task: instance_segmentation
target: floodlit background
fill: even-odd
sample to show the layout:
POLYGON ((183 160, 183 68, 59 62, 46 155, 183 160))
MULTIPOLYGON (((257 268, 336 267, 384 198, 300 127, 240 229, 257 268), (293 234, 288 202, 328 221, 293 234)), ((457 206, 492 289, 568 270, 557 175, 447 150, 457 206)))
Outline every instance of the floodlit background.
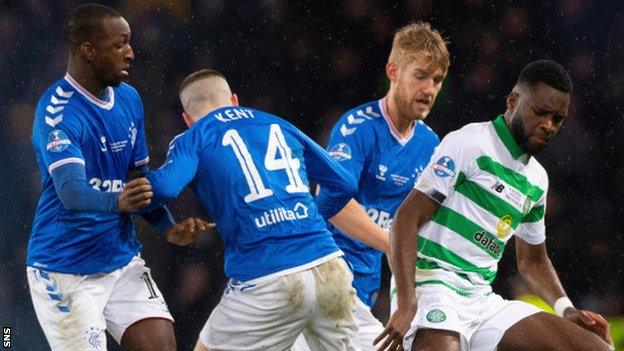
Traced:
MULTIPOLYGON (((551 146, 537 157, 549 172, 550 182, 547 215, 547 246, 568 294, 577 306, 602 313, 614 322, 614 335, 624 345, 624 279, 624 142, 623 133, 624 59, 624 2, 618 1, 562 0, 555 1, 415 0, 398 2, 353 0, 325 1, 242 0, 99 1, 120 10, 132 27, 132 44, 136 56, 129 82, 142 93, 153 168, 162 162, 169 140, 185 129, 177 96, 178 85, 186 75, 200 68, 215 68, 226 75, 242 104, 263 109, 286 118, 324 146, 333 123, 347 109, 384 96, 388 86, 384 70, 394 30, 412 20, 430 21, 450 41, 451 68, 427 123, 441 136, 470 122, 490 120, 505 110, 504 100, 523 65, 538 58, 552 58, 570 70, 574 83, 572 114, 551 146)), ((49 350, 32 308, 25 275, 25 252, 35 206, 41 190, 31 140, 31 128, 36 101, 48 86, 66 73, 67 48, 61 38, 61 24, 68 12, 83 1, 0 0, 0 326, 12 326, 14 350, 49 350)), ((180 350, 191 350, 207 317, 219 299, 224 285, 222 244, 216 235, 206 237, 194 247, 180 248, 169 245, 141 220, 138 233, 145 247, 143 255, 176 320, 175 328, 180 350)), ((502 260, 495 290, 512 299, 525 293, 515 268, 513 243, 502 260)), ((189 215, 206 215, 189 191, 170 206, 178 220, 189 215)), ((374 312, 384 321, 388 317, 387 294, 382 293, 374 312)))

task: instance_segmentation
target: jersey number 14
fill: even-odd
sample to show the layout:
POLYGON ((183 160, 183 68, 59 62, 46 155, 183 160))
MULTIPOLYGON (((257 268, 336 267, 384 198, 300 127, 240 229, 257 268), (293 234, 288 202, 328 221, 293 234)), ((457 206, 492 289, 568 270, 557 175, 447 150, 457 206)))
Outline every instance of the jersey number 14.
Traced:
MULTIPOLYGON (((304 184, 299 173, 300 163, 299 159, 292 157, 292 152, 286 141, 279 125, 274 123, 270 127, 267 149, 264 160, 264 166, 268 171, 285 170, 289 182, 284 189, 289 193, 309 192, 309 188, 304 184), (277 153, 279 153, 279 158, 275 158, 277 153)), ((231 146, 234 153, 238 160, 246 179, 250 192, 244 199, 246 203, 258 200, 273 195, 273 190, 266 188, 255 164, 243 140, 236 129, 230 129, 224 135, 222 141, 222 145, 227 146, 231 146)))

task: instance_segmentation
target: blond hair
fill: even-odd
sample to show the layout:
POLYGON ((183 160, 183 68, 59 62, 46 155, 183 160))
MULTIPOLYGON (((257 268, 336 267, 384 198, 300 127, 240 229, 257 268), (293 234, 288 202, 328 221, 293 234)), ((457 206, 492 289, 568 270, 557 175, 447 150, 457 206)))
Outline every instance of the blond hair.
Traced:
POLYGON ((423 59, 427 61, 432 68, 441 68, 446 73, 450 64, 450 56, 447 47, 447 42, 437 30, 433 29, 429 23, 425 22, 416 22, 407 25, 401 28, 395 33, 391 50, 388 61, 398 63, 401 67, 414 61, 423 59))

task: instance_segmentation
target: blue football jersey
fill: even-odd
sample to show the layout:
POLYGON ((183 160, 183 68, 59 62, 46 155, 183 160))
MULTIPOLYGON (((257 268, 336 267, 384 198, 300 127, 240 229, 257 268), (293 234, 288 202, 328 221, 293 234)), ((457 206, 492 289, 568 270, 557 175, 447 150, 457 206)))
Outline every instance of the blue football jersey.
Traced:
POLYGON ((36 108, 33 129, 33 142, 43 190, 36 211, 28 247, 27 265, 51 271, 75 274, 88 274, 112 271, 127 264, 140 250, 141 246, 136 237, 134 226, 130 216, 111 213, 77 212, 65 209, 57 194, 50 174, 57 168, 70 163, 77 163, 85 166, 87 180, 94 189, 106 192, 121 192, 129 169, 149 162, 144 130, 142 101, 134 88, 124 83, 117 87, 108 87, 102 99, 95 97, 78 84, 71 76, 67 75, 51 86, 41 97, 36 108))
MULTIPOLYGON (((364 104, 346 112, 333 127, 328 146, 329 154, 341 163, 358 181, 358 192, 355 198, 362 205, 369 216, 384 229, 389 229, 396 210, 411 190, 416 180, 429 162, 434 149, 439 143, 439 138, 422 120, 416 123, 411 133, 405 138, 401 138, 386 114, 385 99, 364 104)), ((330 224, 328 224, 338 245, 344 252, 354 271, 354 285, 360 299, 370 307, 374 306, 380 286, 381 264, 382 253, 356 239, 351 238, 330 224)), ((321 195, 324 190, 321 186, 321 195)))
POLYGON ((164 166, 148 175, 154 194, 155 203, 177 196, 189 182, 216 225, 225 245, 225 271, 228 277, 250 283, 313 266, 325 260, 342 254, 327 229, 323 217, 333 217, 353 196, 357 188, 354 178, 313 141, 292 125, 276 116, 247 107, 224 107, 210 113, 172 141, 164 166), (309 181, 318 182, 328 189, 321 206, 317 206, 309 188, 309 181))

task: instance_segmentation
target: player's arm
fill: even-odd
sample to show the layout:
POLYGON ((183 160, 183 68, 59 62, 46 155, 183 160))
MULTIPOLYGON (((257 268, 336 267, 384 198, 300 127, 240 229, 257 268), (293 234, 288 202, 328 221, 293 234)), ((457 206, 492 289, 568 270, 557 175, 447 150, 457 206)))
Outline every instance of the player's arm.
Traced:
MULTIPOLYGON (((172 217, 164 205, 169 200, 179 195, 186 185, 194 178, 199 161, 194 147, 193 136, 189 131, 176 138, 171 142, 169 152, 164 164, 158 170, 147 172, 142 179, 151 185, 153 196, 153 203, 143 215, 154 216, 153 220, 160 220, 164 217, 170 217, 166 222, 173 222, 163 233, 168 242, 180 246, 184 246, 193 242, 199 234, 214 228, 214 224, 195 218, 190 217, 178 223, 174 222, 172 217)), ((131 190, 127 186, 124 191, 131 190)))
POLYGON ((531 291, 536 294, 554 308, 558 315, 568 319, 581 326, 595 333, 608 343, 613 345, 610 333, 610 325, 600 314, 589 311, 576 309, 568 299, 558 276, 547 253, 545 242, 535 245, 530 244, 521 238, 517 238, 516 245, 517 266, 520 274, 531 291))
POLYGON ((403 337, 409 328, 417 309, 417 301, 414 288, 418 241, 419 233, 422 229, 434 215, 438 208, 444 204, 448 196, 452 193, 461 173, 468 177, 472 175, 474 171, 469 161, 475 149, 474 138, 466 137, 463 132, 457 131, 448 134, 436 149, 429 163, 417 181, 413 189, 398 209, 393 222, 391 234, 391 239, 393 259, 391 262, 397 288, 397 297, 398 307, 389 320, 385 329, 375 340, 375 345, 385 339, 380 350, 395 350, 400 348, 403 337))
POLYGON ((153 201, 155 205, 161 205, 173 198, 177 197, 182 191, 192 180, 195 176, 199 162, 192 131, 187 131, 171 143, 168 155, 163 165, 159 168, 147 174, 146 178, 152 187, 153 196, 153 201))
POLYGON ((131 184, 134 190, 132 192, 128 192, 121 197, 119 193, 107 192, 102 192, 94 189, 87 183, 86 176, 85 166, 81 163, 69 163, 53 169, 50 173, 58 196, 65 208, 70 211, 81 212, 92 212, 121 213, 132 212, 150 204, 151 193, 149 184, 141 181, 137 181, 131 184))
POLYGON ((400 347, 404 336, 409 328, 417 309, 417 303, 414 286, 415 280, 415 265, 417 257, 417 251, 418 233, 431 218, 440 205, 419 190, 413 189, 398 209, 393 222, 391 240, 393 258, 391 262, 397 289, 398 308, 391 316, 384 330, 375 340, 375 344, 385 340, 378 350, 394 350, 400 347))
MULTIPOLYGON (((161 234, 165 234, 169 228, 175 225, 176 223, 172 215, 169 210, 164 204, 155 208, 152 208, 148 211, 140 213, 141 217, 152 226, 161 234)), ((149 168, 145 163, 144 165, 140 165, 129 170, 128 178, 131 180, 144 177, 150 172, 149 168)))
POLYGON ((329 219, 332 224, 350 236, 359 240, 383 252, 390 258, 390 238, 388 232, 383 229, 368 216, 361 205, 355 199, 351 199, 344 208, 335 215, 329 219))

